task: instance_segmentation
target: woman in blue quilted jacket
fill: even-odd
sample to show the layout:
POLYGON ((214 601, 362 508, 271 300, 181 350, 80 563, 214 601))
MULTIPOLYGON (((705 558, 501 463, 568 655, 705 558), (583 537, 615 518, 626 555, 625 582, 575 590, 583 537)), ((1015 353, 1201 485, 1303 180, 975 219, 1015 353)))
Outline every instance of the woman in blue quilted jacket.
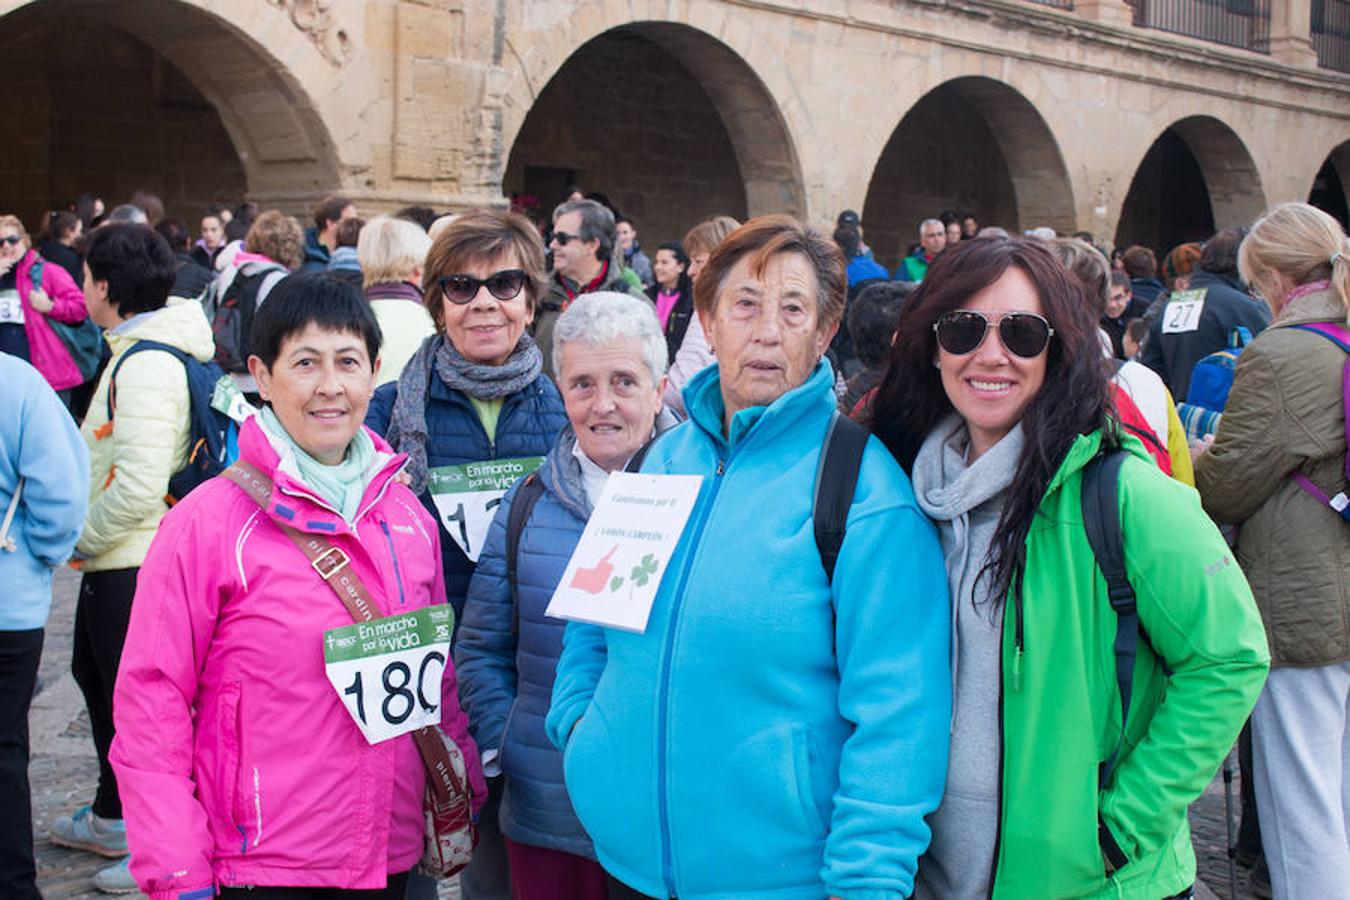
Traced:
POLYGON ((554 337, 554 363, 570 424, 563 429, 529 487, 519 482, 498 508, 470 588, 456 654, 462 697, 471 718, 471 726, 491 770, 502 772, 505 784, 500 813, 516 900, 604 900, 607 886, 589 839, 574 814, 562 776, 562 754, 548 741, 544 726, 566 622, 543 614, 610 471, 619 470, 656 433, 676 423, 674 415, 662 409, 667 355, 663 332, 649 305, 625 294, 598 292, 580 296, 557 321, 554 337), (513 506, 530 503, 514 516, 522 527, 510 537, 513 506), (507 559, 514 545, 517 558, 507 559))
MULTIPOLYGON (((546 283, 542 240, 532 225, 522 215, 482 210, 462 216, 438 235, 426 257, 422 278, 423 300, 437 328, 406 364, 398 381, 376 390, 365 424, 383 435, 397 452, 407 453, 411 487, 438 522, 447 599, 455 611, 456 633, 463 615, 465 595, 495 510, 511 483, 540 465, 567 420, 560 395, 544 371, 541 351, 527 331, 546 283)), ((460 877, 463 900, 510 900, 506 863, 495 814, 501 779, 494 779, 480 822, 480 843, 472 862, 460 877)), ((429 896, 429 884, 415 884, 412 896, 429 896)))

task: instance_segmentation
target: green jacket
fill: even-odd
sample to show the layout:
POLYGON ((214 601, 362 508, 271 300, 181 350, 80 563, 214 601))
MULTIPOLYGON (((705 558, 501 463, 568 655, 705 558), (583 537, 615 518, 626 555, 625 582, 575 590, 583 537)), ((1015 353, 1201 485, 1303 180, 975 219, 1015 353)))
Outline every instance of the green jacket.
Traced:
POLYGON ((1081 508, 1081 470, 1100 449, 1101 434, 1079 436, 1052 480, 1026 542, 1027 559, 1022 603, 1009 596, 1003 617, 1001 803, 992 895, 995 899, 1091 897, 1157 900, 1190 887, 1197 871, 1185 812, 1215 774, 1259 694, 1269 663, 1265 636, 1249 587, 1215 526, 1203 512, 1196 492, 1159 471, 1136 440, 1126 439, 1133 456, 1121 468, 1119 498, 1128 577, 1136 592, 1141 627, 1150 640, 1140 642, 1124 743, 1113 647, 1117 620, 1084 530, 1081 508), (1108 878, 1102 842, 1114 841, 1128 861, 1108 878), (1120 746, 1120 756, 1111 782, 1099 791, 1099 766, 1120 746), (1167 661, 1169 680, 1153 651, 1167 661))

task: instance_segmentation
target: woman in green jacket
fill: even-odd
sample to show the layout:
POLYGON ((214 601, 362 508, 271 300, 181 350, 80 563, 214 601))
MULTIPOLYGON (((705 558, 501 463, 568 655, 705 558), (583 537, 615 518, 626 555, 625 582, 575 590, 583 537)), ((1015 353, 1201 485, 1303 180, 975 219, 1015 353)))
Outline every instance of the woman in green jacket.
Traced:
POLYGON ((947 786, 940 809, 929 817, 934 841, 919 865, 916 898, 1160 898, 1187 894, 1197 874, 1185 812, 1217 770, 1257 696, 1269 663, 1265 639, 1248 585, 1193 491, 1160 473, 1134 438, 1123 436, 1112 420, 1094 320, 1081 290, 1042 242, 988 237, 958 244, 939 257, 899 323, 890 366, 872 411, 873 429, 911 473, 920 504, 940 528, 952 602, 954 706, 947 786), (1124 716, 1114 645, 1121 616, 1114 610, 1086 533, 1080 493, 1085 470, 1098 456, 1124 450, 1116 490, 1128 581, 1135 592, 1140 635, 1124 716))

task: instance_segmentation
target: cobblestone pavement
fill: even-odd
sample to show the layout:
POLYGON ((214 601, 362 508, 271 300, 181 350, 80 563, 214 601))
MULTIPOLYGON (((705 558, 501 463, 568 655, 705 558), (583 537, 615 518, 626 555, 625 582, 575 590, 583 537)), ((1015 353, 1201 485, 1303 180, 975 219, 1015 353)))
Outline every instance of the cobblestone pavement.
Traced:
MULTIPOLYGON (((90 880, 94 872, 110 862, 94 855, 55 846, 46 837, 49 824, 55 818, 90 802, 97 780, 97 765, 82 697, 70 674, 73 621, 78 575, 66 570, 57 572, 54 601, 40 669, 40 686, 30 718, 33 757, 30 767, 39 886, 46 900, 107 897, 93 890, 90 880)), ((1190 811, 1201 878, 1196 890, 1199 900, 1230 897, 1226 844, 1224 788, 1217 776, 1190 811)), ((453 881, 442 883, 440 900, 458 900, 458 888, 453 881)), ((1250 900, 1245 870, 1238 869, 1238 900, 1250 900)), ((1236 773, 1233 800, 1237 803, 1236 773)))

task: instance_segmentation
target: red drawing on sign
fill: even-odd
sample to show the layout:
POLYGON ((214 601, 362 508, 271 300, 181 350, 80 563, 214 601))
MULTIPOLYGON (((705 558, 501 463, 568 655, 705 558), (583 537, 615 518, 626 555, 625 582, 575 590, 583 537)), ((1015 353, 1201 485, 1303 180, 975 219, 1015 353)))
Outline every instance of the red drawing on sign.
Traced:
POLYGON ((582 567, 577 569, 571 582, 571 587, 593 594, 599 594, 605 587, 610 574, 614 568, 608 561, 617 549, 617 543, 599 561, 594 567, 588 568, 582 567))

